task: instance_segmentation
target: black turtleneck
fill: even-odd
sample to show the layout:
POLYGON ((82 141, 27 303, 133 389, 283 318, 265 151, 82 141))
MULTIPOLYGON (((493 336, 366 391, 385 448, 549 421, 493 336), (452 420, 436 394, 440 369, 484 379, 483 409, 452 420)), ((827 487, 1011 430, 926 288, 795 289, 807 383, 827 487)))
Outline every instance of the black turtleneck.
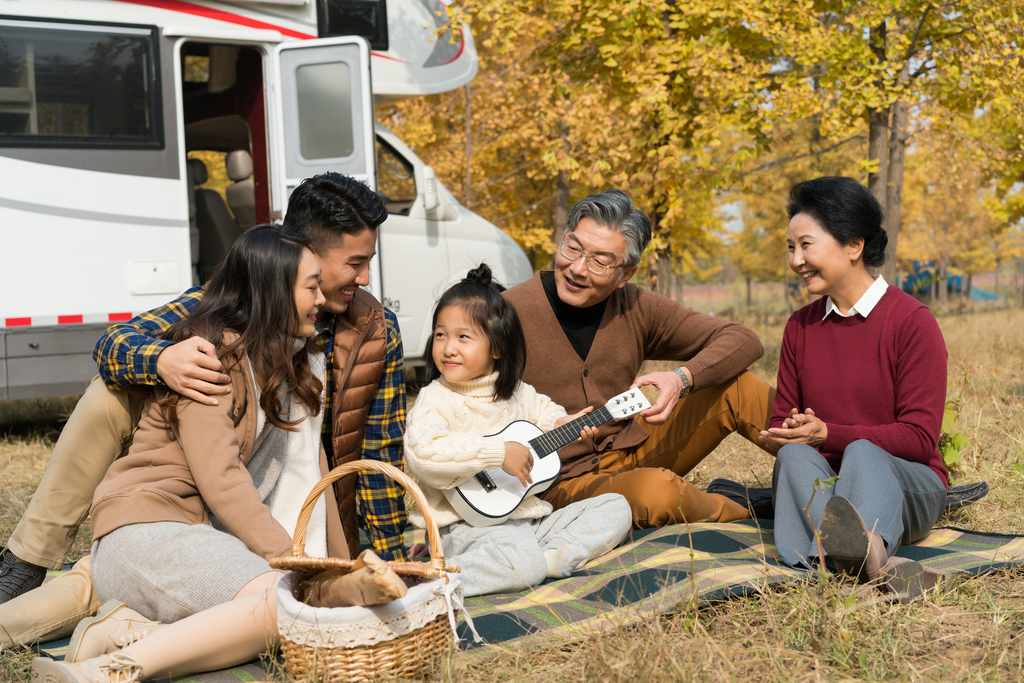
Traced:
POLYGON ((570 343, 581 359, 585 361, 588 355, 603 316, 607 303, 606 299, 595 305, 584 308, 572 306, 562 302, 558 296, 554 274, 542 279, 543 288, 557 320, 570 343))

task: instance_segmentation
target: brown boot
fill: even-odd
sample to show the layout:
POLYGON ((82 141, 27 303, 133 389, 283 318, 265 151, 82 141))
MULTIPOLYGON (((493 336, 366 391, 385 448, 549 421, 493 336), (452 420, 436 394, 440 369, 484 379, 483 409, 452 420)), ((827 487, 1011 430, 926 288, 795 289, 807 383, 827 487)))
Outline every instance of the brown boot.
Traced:
POLYGON ((142 669, 133 658, 119 652, 78 663, 72 663, 54 660, 47 657, 33 658, 31 683, 138 683, 141 679, 142 669))
POLYGON ((154 632, 163 625, 159 622, 150 620, 119 602, 111 600, 102 606, 96 616, 84 619, 79 623, 71 637, 65 658, 66 662, 81 662, 120 650, 154 632))
POLYGON ((861 582, 873 581, 879 577, 882 569, 888 559, 883 539, 878 535, 868 530, 862 518, 850 501, 840 496, 835 496, 826 503, 820 524, 820 530, 822 547, 833 560, 840 572, 861 582))
POLYGON ((922 596, 925 591, 937 588, 941 589, 948 584, 951 575, 947 573, 925 567, 918 562, 905 558, 894 557, 889 559, 881 571, 880 581, 883 587, 894 594, 900 602, 909 602, 922 596))

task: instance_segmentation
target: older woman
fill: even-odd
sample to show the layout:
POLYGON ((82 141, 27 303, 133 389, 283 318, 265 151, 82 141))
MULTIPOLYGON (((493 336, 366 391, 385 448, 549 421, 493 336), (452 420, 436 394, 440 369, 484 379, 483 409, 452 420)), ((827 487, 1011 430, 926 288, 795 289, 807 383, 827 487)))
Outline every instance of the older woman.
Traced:
POLYGON ((760 434, 765 446, 778 450, 773 476, 776 546, 784 563, 807 568, 820 561, 816 530, 824 550, 839 571, 862 580, 875 580, 907 598, 916 596, 936 579, 917 563, 893 556, 901 543, 912 543, 926 536, 944 509, 948 475, 937 447, 946 393, 946 349, 940 329, 928 308, 867 270, 884 264, 887 240, 881 207, 867 189, 851 178, 824 177, 796 184, 790 193, 789 264, 818 299, 794 313, 786 325, 780 358, 777 393, 769 429, 760 434))

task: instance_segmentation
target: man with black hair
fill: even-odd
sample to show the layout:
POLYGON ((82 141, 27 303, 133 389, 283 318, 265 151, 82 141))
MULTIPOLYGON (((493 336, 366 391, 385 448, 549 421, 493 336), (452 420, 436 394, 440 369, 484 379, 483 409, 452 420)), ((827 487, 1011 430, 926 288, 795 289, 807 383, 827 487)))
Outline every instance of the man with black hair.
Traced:
MULTIPOLYGON (((59 569, 88 513, 93 494, 110 464, 130 447, 143 402, 139 388, 163 384, 189 399, 212 405, 231 390, 212 343, 197 336, 177 344, 158 338, 161 332, 190 313, 204 294, 197 286, 166 305, 110 328, 98 341, 94 352, 100 371, 76 407, 55 446, 43 478, 15 532, 10 537, 0 573, 0 604, 40 586, 47 568, 59 569)), ((380 197, 360 181, 335 173, 326 173, 304 180, 291 195, 284 225, 311 238, 321 269, 321 289, 326 299, 317 322, 316 342, 332 369, 327 375, 322 439, 331 468, 361 458, 380 460, 401 468, 406 407, 402 345, 396 317, 360 287, 369 284, 369 264, 376 252, 378 227, 389 215, 380 197)), ((390 561, 404 556, 402 534, 406 517, 401 488, 382 475, 373 473, 344 478, 335 488, 352 558, 359 552, 358 528, 362 525, 379 556, 390 561)), ((54 627, 65 628, 98 608, 86 571, 77 599, 80 613, 67 615, 66 624, 47 623, 17 624, 13 630, 0 613, 0 643, 15 637, 21 642, 54 635, 54 627)))

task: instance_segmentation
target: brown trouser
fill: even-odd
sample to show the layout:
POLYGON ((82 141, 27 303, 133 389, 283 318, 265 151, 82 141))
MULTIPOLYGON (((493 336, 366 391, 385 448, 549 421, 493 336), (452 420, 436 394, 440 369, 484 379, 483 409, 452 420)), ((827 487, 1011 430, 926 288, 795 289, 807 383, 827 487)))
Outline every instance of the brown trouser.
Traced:
POLYGON ((50 569, 60 569, 91 506, 93 495, 114 460, 127 453, 140 418, 144 400, 124 391, 110 390, 97 375, 93 380, 76 406, 55 445, 42 480, 7 545, 20 560, 50 569))
POLYGON ((596 470, 570 479, 558 481, 542 496, 558 509, 577 501, 607 493, 620 493, 630 502, 634 528, 648 528, 683 522, 727 522, 748 518, 749 512, 746 508, 720 495, 702 492, 683 478, 729 434, 736 432, 756 445, 761 446, 758 437, 761 430, 766 429, 772 412, 775 389, 749 372, 745 372, 731 382, 700 390, 679 401, 668 422, 658 426, 646 426, 651 437, 637 448, 603 452, 596 470))

